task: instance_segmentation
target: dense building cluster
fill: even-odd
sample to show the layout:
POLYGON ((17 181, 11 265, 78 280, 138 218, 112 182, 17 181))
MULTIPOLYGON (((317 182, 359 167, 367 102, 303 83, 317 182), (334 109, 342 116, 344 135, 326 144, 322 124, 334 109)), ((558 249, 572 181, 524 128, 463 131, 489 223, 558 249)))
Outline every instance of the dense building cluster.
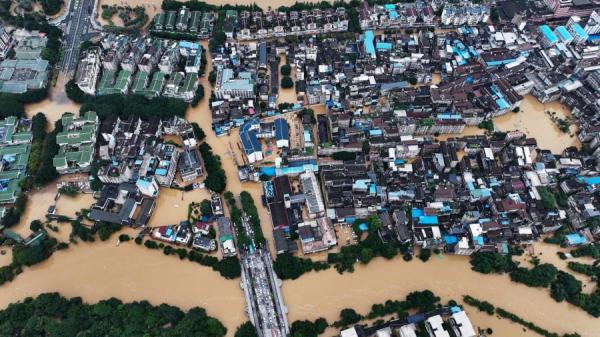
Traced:
POLYGON ((80 89, 89 95, 132 94, 142 95, 151 98, 160 96, 181 99, 188 102, 194 99, 198 85, 198 78, 201 67, 202 49, 199 43, 186 41, 178 41, 155 38, 136 38, 126 35, 118 35, 108 34, 101 42, 101 47, 90 48, 82 53, 82 57, 77 69, 75 80, 80 89))
MULTIPOLYGON (((441 31, 415 26, 410 30, 387 32, 365 30, 357 39, 300 37, 294 44, 273 40, 254 42, 227 42, 213 54, 216 76, 212 103, 213 129, 221 135, 238 126, 245 164, 240 171, 240 179, 275 178, 263 183, 266 201, 272 218, 277 251, 310 253, 334 246, 345 240, 328 234, 333 227, 359 223, 374 215, 384 224, 378 232, 382 240, 416 244, 458 254, 468 254, 480 250, 507 252, 509 244, 532 242, 545 233, 564 226, 591 241, 597 233, 598 208, 597 195, 600 142, 598 124, 598 59, 600 52, 595 43, 596 12, 588 18, 572 17, 565 21, 531 24, 507 5, 497 7, 502 25, 487 25, 491 10, 484 5, 464 3, 444 7, 440 20, 456 28, 441 31), (541 103, 559 102, 571 110, 580 127, 577 134, 569 126, 574 122, 543 114, 543 118, 552 118, 559 129, 579 139, 584 147, 553 153, 519 130, 497 130, 491 119, 509 113, 518 113, 524 98, 530 96, 541 103), (281 85, 279 78, 282 63, 293 69, 295 101, 277 104, 281 85), (487 136, 445 136, 442 142, 436 138, 445 135, 460 135, 467 127, 488 128, 487 136), (325 106, 317 115, 310 108, 315 105, 325 106), (272 140, 277 144, 277 155, 273 157, 272 140)), ((378 6, 361 5, 365 16, 381 21, 383 13, 425 14, 442 8, 434 2, 427 6, 396 5, 378 6)))

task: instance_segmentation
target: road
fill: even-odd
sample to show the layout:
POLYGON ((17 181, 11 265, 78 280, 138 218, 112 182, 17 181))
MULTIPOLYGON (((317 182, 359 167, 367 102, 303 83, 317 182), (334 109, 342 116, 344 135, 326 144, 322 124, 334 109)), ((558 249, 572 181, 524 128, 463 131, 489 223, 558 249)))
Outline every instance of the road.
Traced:
POLYGON ((273 265, 271 255, 267 247, 257 247, 254 243, 254 234, 248 218, 244 212, 242 218, 244 227, 246 232, 252 243, 251 247, 240 247, 242 275, 242 284, 247 304, 247 313, 256 329, 259 337, 287 337, 289 334, 289 327, 287 319, 287 310, 283 301, 282 295, 280 290, 281 282, 277 277, 273 269, 273 265))
POLYGON ((79 47, 83 42, 88 40, 97 33, 93 28, 91 23, 93 8, 95 5, 95 0, 73 0, 69 14, 61 25, 64 33, 63 38, 63 57, 61 65, 61 71, 65 74, 74 71, 79 57, 79 47))

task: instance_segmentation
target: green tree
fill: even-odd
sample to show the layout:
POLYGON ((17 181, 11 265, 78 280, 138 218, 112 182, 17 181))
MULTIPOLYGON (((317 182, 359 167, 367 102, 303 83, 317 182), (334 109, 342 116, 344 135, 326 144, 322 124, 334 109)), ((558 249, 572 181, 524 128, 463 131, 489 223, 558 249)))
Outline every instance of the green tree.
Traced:
POLYGON ((202 215, 210 217, 213 215, 211 201, 207 199, 203 199, 200 204, 200 208, 202 215))
POLYGON ((246 321, 246 322, 239 326, 238 327, 234 335, 234 337, 258 337, 258 335, 254 326, 250 321, 246 321))
POLYGON ((292 79, 288 76, 284 76, 281 80, 281 87, 285 89, 288 89, 293 87, 294 85, 294 83, 292 79))
POLYGON ((289 64, 285 64, 281 66, 280 71, 283 76, 290 76, 291 72, 291 66, 289 64))

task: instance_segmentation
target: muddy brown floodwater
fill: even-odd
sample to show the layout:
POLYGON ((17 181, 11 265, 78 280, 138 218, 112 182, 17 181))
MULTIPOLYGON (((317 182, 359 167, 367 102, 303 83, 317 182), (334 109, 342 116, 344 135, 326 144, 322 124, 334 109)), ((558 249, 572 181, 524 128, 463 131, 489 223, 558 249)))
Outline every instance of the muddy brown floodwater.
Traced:
POLYGON ((108 241, 89 244, 84 243, 72 244, 67 250, 56 252, 47 262, 28 268, 11 282, 0 287, 0 307, 4 308, 10 303, 45 292, 58 292, 67 297, 81 296, 85 301, 94 302, 112 297, 125 301, 146 300, 153 304, 166 303, 177 306, 185 310, 195 306, 204 307, 210 315, 219 319, 228 329, 228 336, 233 336, 236 327, 246 320, 243 294, 238 280, 225 280, 209 268, 187 261, 182 261, 172 256, 167 256, 156 250, 151 250, 130 242, 115 246, 116 235, 108 241))
MULTIPOLYGON (((596 319, 577 308, 566 303, 557 303, 550 297, 547 289, 530 288, 510 281, 507 275, 485 275, 471 271, 468 258, 457 256, 434 257, 425 263, 416 260, 406 263, 400 257, 392 260, 375 259, 367 266, 359 266, 354 273, 340 275, 333 269, 303 276, 296 280, 283 282, 283 295, 290 313, 288 320, 325 318, 330 322, 337 320, 341 309, 352 308, 363 314, 368 313, 372 304, 382 303, 389 299, 402 300, 411 291, 429 289, 446 301, 453 299, 462 302, 462 295, 470 295, 479 299, 487 300, 497 306, 512 312, 553 332, 564 333, 575 331, 586 337, 597 337, 600 330, 600 320, 596 319)), ((467 311, 472 317, 473 324, 483 328, 492 327, 495 336, 532 336, 532 332, 522 332, 521 327, 507 321, 476 313, 476 309, 466 306, 467 311)))
POLYGON ((41 112, 45 114, 48 121, 48 129, 53 129, 55 121, 59 120, 64 112, 69 112, 78 113, 81 105, 73 102, 67 97, 64 89, 67 81, 66 76, 59 76, 56 85, 50 87, 48 98, 38 103, 32 104, 26 106, 26 114, 30 118, 37 113, 41 112))

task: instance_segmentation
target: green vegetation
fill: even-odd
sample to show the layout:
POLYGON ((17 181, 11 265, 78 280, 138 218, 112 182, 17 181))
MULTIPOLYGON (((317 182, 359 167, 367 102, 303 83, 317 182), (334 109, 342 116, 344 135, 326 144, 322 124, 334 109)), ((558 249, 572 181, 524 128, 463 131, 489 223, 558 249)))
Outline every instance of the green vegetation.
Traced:
POLYGON ((266 244, 266 240, 262 231, 260 224, 260 220, 257 209, 254 203, 252 196, 246 191, 242 191, 240 194, 240 198, 243 209, 246 215, 250 217, 250 222, 254 236, 254 240, 257 246, 263 246, 266 244))
POLYGON ((206 137, 206 135, 203 130, 196 122, 192 122, 191 125, 193 129, 195 137, 198 141, 203 141, 206 137))
POLYGON ((75 185, 62 185, 58 190, 58 192, 65 195, 69 197, 74 197, 78 195, 81 191, 79 187, 75 185))
POLYGON ((281 87, 285 89, 293 88, 294 84, 293 80, 288 76, 284 76, 281 80, 281 87))
POLYGON ((110 223, 106 222, 100 222, 96 223, 91 227, 81 223, 78 219, 71 221, 72 230, 70 236, 71 241, 77 238, 85 242, 94 242, 97 233, 101 241, 105 241, 109 239, 113 233, 115 233, 121 230, 122 226, 119 224, 110 223))
POLYGON ((346 308, 341 310, 340 315, 340 319, 332 324, 336 327, 343 327, 352 325, 357 323, 361 321, 364 317, 356 312, 354 309, 348 308, 346 308))
POLYGON ((60 10, 63 4, 63 0, 38 0, 43 9, 46 14, 47 15, 52 16, 57 14, 60 10))
POLYGON ((352 161, 356 159, 357 154, 356 152, 340 151, 332 154, 332 159, 336 160, 347 161, 352 161))
POLYGON ((568 133, 571 125, 571 121, 567 118, 561 118, 557 116, 555 111, 549 112, 551 111, 545 111, 545 112, 559 129, 560 131, 564 133, 568 133))
MULTIPOLYGON (((497 307, 486 301, 479 300, 467 295, 463 295, 463 299, 466 304, 473 306, 477 308, 481 311, 485 311, 490 315, 497 314, 501 317, 509 320, 533 331, 543 336, 548 337, 560 337, 560 335, 542 328, 531 322, 527 321, 516 315, 504 309, 497 307)), ((564 334, 563 337, 569 337, 580 336, 575 333, 573 334, 564 334)))
POLYGON ((551 264, 546 263, 544 264, 540 264, 535 266, 531 269, 520 267, 510 272, 510 277, 512 281, 524 284, 531 287, 543 287, 545 288, 549 286, 551 282, 555 279, 558 272, 557 268, 551 264))
POLYGON ((429 290, 411 292, 407 295, 404 301, 392 300, 388 300, 380 304, 373 304, 369 313, 365 316, 358 313, 353 309, 349 308, 343 309, 340 313, 340 319, 332 325, 338 328, 349 326, 357 323, 365 319, 371 320, 377 318, 385 317, 389 315, 396 315, 399 317, 404 317, 408 316, 408 311, 413 310, 417 312, 428 312, 434 310, 438 305, 440 298, 431 291, 429 290))
POLYGON ((103 5, 102 10, 101 17, 110 24, 102 26, 104 29, 113 32, 120 32, 124 33, 128 32, 132 32, 141 28, 148 22, 149 18, 145 12, 145 8, 141 6, 136 6, 134 9, 129 6, 103 5), (118 26, 111 20, 116 13, 123 23, 123 26, 118 26))
POLYGON ((191 103, 192 108, 193 107, 196 107, 201 100, 203 99, 204 95, 204 89, 202 85, 200 83, 197 88, 193 99, 191 103))
MULTIPOLYGON (((203 266, 211 267, 214 271, 218 272, 223 277, 227 279, 234 279, 240 277, 241 273, 241 268, 237 256, 224 258, 220 260, 216 257, 201 253, 194 249, 189 250, 184 248, 175 248, 172 246, 161 243, 159 244, 152 240, 144 240, 143 244, 145 247, 153 250, 162 249, 164 255, 175 255, 181 260, 187 259, 190 261, 195 262, 203 266)), ((142 243, 142 240, 139 236, 135 241, 138 245, 142 243)))
MULTIPOLYGON (((384 244, 379 237, 378 230, 381 226, 381 222, 377 216, 370 216, 365 222, 368 227, 367 238, 359 240, 358 244, 343 246, 339 253, 332 253, 328 254, 328 263, 335 266, 336 270, 341 274, 345 271, 354 272, 354 265, 358 259, 364 264, 368 263, 372 258, 380 256, 390 259, 398 255, 398 253, 405 253, 407 247, 396 242, 387 244, 384 244)), ((356 227, 354 232, 361 233, 356 227)), ((358 222, 354 224, 358 227, 358 222)))
POLYGON ((562 302, 564 300, 575 298, 582 290, 582 286, 581 282, 571 275, 563 271, 559 271, 556 278, 552 283, 550 292, 552 298, 558 302, 562 302))
MULTIPOLYGON (((46 260, 58 249, 58 243, 56 239, 49 237, 44 232, 40 232, 43 236, 36 241, 27 245, 23 244, 16 244, 12 249, 12 263, 6 266, 0 267, 0 285, 13 280, 15 276, 21 273, 23 266, 31 266, 46 260)), ((0 331, 4 331, 1 326, 0 331)))
POLYGON ((295 337, 317 337, 323 333, 328 326, 328 322, 323 318, 317 318, 314 322, 306 320, 301 320, 295 321, 291 324, 290 331, 290 336, 295 337))
POLYGON ((283 64, 280 69, 281 75, 286 76, 290 76, 291 72, 291 66, 288 64, 283 64))
POLYGON ((22 302, 10 304, 6 309, 0 311, 0 331, 7 336, 159 336, 180 337, 187 336, 224 337, 227 331, 220 321, 207 315, 205 309, 195 307, 185 312, 176 307, 165 304, 154 306, 146 301, 126 303, 114 298, 103 300, 94 304, 85 304, 80 297, 69 299, 62 297, 57 293, 44 293, 33 299, 28 297, 22 302))
POLYGON ((278 277, 283 280, 292 279, 296 279, 306 272, 325 270, 330 268, 330 265, 324 262, 314 262, 309 258, 300 258, 288 253, 284 253, 282 254, 278 254, 274 262, 274 269, 278 277))
POLYGON ((463 296, 463 300, 465 303, 475 307, 481 311, 488 313, 488 315, 493 315, 495 311, 495 309, 494 305, 489 302, 485 301, 481 301, 474 298, 468 295, 464 295, 466 296, 463 296))
POLYGON ((231 192, 228 191, 224 193, 224 197, 228 205, 230 213, 231 220, 236 232, 236 239, 238 246, 243 247, 248 247, 250 243, 250 240, 247 235, 242 223, 242 211, 238 208, 234 197, 231 192))
POLYGON ((492 132, 494 131, 494 127, 493 120, 489 119, 478 124, 478 128, 487 130, 488 132, 492 132))
POLYGON ((18 195, 13 207, 9 208, 2 219, 0 220, 0 224, 5 228, 9 228, 20 222, 21 216, 24 212, 27 201, 27 195, 23 193, 18 195))
POLYGON ((573 250, 571 250, 570 254, 574 257, 585 257, 583 256, 591 257, 595 259, 600 259, 600 248, 597 246, 593 244, 587 244, 589 245, 584 245, 577 248, 573 250))
POLYGON ((225 172, 222 167, 221 161, 219 156, 213 154, 212 149, 207 143, 203 143, 199 146, 199 150, 202 156, 207 174, 207 177, 205 181, 205 184, 207 188, 217 193, 221 193, 225 190, 226 184, 226 176, 225 172))
POLYGON ((428 261, 430 259, 431 255, 431 250, 426 248, 422 248, 424 249, 421 249, 419 255, 419 259, 424 262, 428 261))
POLYGON ((470 257, 470 262, 472 266, 472 270, 482 273, 486 274, 495 273, 503 273, 508 271, 513 268, 514 264, 510 256, 505 256, 495 252, 474 252, 470 257))
POLYGON ((542 203, 545 209, 551 210, 556 208, 556 200, 554 194, 550 191, 549 191, 547 187, 543 186, 537 186, 536 188, 541 198, 542 203))
MULTIPOLYGON (((565 300, 570 303, 581 308, 589 314, 595 317, 600 317, 600 287, 590 294, 586 294, 581 292, 582 287, 580 282, 571 275, 562 271, 558 271, 556 267, 550 264, 538 264, 530 269, 519 267, 513 262, 510 256, 503 256, 497 253, 482 252, 478 252, 471 255, 471 262, 473 270, 483 273, 508 273, 512 281, 522 283, 531 287, 550 287, 550 296, 558 302, 565 300)), ((568 265, 570 269, 596 278, 599 276, 595 267, 571 261, 568 265)), ((596 246, 590 245, 579 247, 580 248, 572 251, 578 256, 594 256, 599 253, 596 246)))
POLYGON ((246 321, 246 322, 239 326, 236 331, 234 337, 258 337, 257 332, 256 334, 256 329, 253 324, 250 321, 246 321))
POLYGON ((89 111, 95 111, 100 119, 104 119, 110 115, 126 118, 130 116, 138 116, 143 119, 147 119, 153 117, 158 117, 162 119, 167 119, 174 116, 184 117, 188 106, 186 102, 178 99, 163 97, 158 97, 150 99, 140 95, 124 95, 117 94, 113 95, 108 95, 92 97, 87 96, 80 109, 80 114, 89 111))
POLYGON ((200 210, 202 215, 207 216, 209 217, 213 215, 211 203, 211 201, 207 199, 203 199, 200 204, 200 210))

